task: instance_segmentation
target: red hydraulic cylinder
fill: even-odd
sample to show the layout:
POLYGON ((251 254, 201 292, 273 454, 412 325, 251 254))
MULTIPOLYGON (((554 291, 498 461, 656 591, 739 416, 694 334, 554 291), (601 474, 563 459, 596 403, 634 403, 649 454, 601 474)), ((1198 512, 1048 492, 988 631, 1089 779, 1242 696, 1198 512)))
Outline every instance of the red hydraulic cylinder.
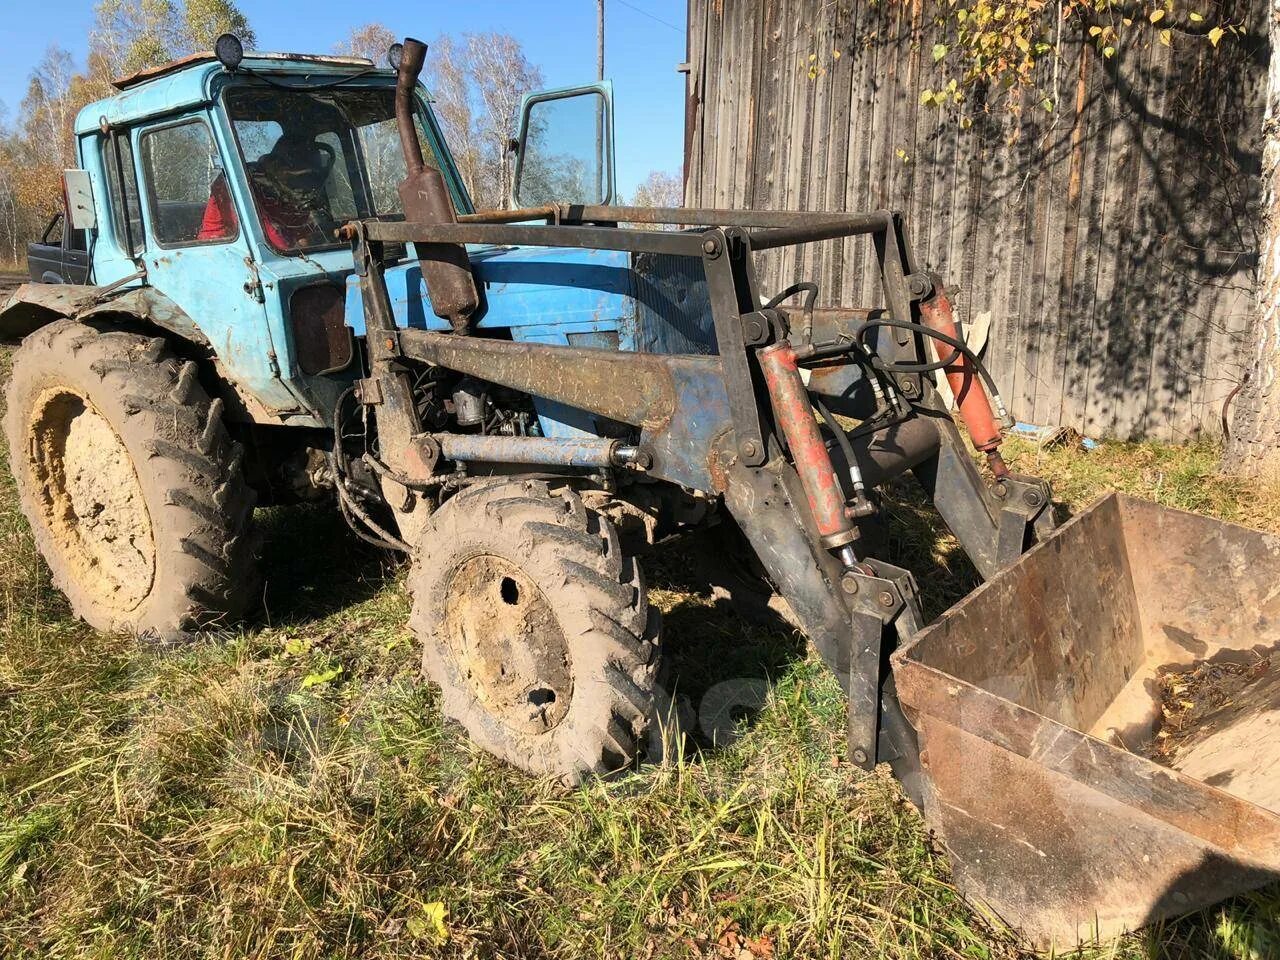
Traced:
POLYGON ((824 546, 833 549, 846 545, 858 537, 852 523, 846 515, 844 495, 799 372, 794 351, 788 341, 782 341, 762 350, 759 355, 760 364, 771 399, 776 419, 790 450, 816 526, 824 546))
MULTIPOLYGON (((1005 477, 1008 471, 998 451, 1002 438, 985 388, 969 358, 963 354, 943 369, 974 447, 987 455, 989 465, 995 477, 1005 477)), ((924 325, 956 340, 961 340, 959 327, 954 319, 952 307, 944 288, 938 283, 934 296, 920 305, 921 320, 924 325)), ((941 360, 955 351, 943 341, 935 341, 935 348, 941 360)))

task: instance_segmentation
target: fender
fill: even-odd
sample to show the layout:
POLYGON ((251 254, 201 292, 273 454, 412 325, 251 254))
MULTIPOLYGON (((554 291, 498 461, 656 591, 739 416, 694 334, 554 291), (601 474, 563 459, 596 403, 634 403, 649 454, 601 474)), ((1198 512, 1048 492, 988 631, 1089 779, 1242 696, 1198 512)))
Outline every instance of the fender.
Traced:
POLYGON ((152 287, 114 288, 90 285, 26 283, 20 286, 0 307, 0 344, 15 345, 40 328, 62 318, 82 320, 93 318, 120 319, 137 328, 165 333, 188 344, 199 359, 205 360, 218 382, 214 387, 227 406, 227 413, 234 419, 264 424, 280 424, 281 418, 267 410, 252 393, 234 381, 218 358, 210 342, 186 312, 169 298, 152 287))
POLYGON ((90 285, 28 283, 20 286, 0 309, 0 343, 14 344, 49 323, 62 318, 82 319, 107 314, 125 315, 150 326, 154 326, 205 349, 211 348, 209 342, 188 315, 169 298, 150 287, 119 289, 90 285))

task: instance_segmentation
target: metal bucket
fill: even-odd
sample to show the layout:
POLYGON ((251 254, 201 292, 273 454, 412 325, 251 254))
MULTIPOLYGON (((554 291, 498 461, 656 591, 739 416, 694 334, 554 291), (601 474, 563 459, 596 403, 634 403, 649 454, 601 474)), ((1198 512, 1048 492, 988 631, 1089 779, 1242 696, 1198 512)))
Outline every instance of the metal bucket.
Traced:
POLYGON ((915 636, 892 657, 898 697, 918 733, 925 784, 925 817, 948 847, 959 888, 1027 935, 1038 947, 1071 947, 1201 908, 1228 896, 1280 879, 1280 655, 1280 538, 1113 493, 1093 505, 915 636))

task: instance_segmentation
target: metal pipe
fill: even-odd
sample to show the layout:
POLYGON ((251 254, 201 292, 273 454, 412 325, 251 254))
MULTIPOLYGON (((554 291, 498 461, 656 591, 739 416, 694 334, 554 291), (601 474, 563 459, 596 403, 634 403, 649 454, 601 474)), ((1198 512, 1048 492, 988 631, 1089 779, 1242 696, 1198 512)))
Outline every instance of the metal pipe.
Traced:
POLYGON ((416 81, 424 65, 428 45, 414 38, 406 37, 403 43, 402 55, 397 74, 395 97, 395 111, 399 136, 407 170, 410 176, 421 171, 425 165, 413 118, 413 98, 416 81))
POLYGON ((886 232, 892 224, 892 215, 887 213, 876 213, 850 216, 842 221, 835 220, 825 221, 820 220, 800 221, 794 225, 760 230, 747 234, 752 249, 759 250, 820 241, 855 235, 886 232))
POLYGON ((784 340, 760 351, 759 360, 772 403, 776 420, 786 440, 808 501, 813 519, 823 545, 830 549, 837 549, 857 539, 857 531, 846 514, 843 492, 814 415, 814 411, 802 381, 791 344, 784 340))
MULTIPOLYGON (((427 45, 413 38, 406 38, 398 71, 395 102, 397 125, 407 171, 406 177, 397 187, 406 220, 420 230, 436 225, 456 225, 456 211, 443 175, 435 165, 425 165, 415 122, 414 90, 425 60, 427 45)), ((416 250, 431 306, 436 315, 448 321, 456 332, 465 332, 470 318, 479 306, 479 293, 472 274, 469 256, 463 244, 447 242, 416 243, 416 250)))
MULTIPOLYGON (((964 421, 974 448, 986 455, 993 475, 998 478, 1007 476, 1008 471, 998 451, 1002 438, 992 412, 991 402, 973 364, 967 356, 960 354, 957 360, 944 368, 946 376, 961 416, 964 421)), ((961 340, 959 327, 954 318, 951 304, 941 282, 934 282, 935 292, 933 296, 920 304, 921 322, 926 326, 956 340, 961 340)), ((939 355, 946 347, 940 344, 938 349, 939 355)))
POLYGON ((439 445, 440 455, 445 459, 463 462, 479 461, 550 466, 602 468, 620 465, 632 459, 624 451, 635 451, 634 447, 626 448, 616 439, 593 438, 573 439, 439 433, 432 436, 439 445))

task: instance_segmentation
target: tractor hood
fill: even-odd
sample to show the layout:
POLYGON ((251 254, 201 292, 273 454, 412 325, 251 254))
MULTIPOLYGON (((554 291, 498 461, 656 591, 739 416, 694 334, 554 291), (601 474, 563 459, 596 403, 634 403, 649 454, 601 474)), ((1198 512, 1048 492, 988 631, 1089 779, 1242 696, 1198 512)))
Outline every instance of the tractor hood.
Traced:
MULTIPOLYGON (((472 329, 492 336, 508 330, 511 340, 658 353, 715 354, 715 341, 702 263, 691 258, 600 250, 510 247, 481 249, 472 253, 473 268, 482 302, 472 321, 472 329)), ((448 331, 449 323, 434 314, 418 262, 413 260, 386 269, 385 278, 396 323, 399 327, 448 331)), ((364 309, 356 275, 347 278, 346 320, 357 336, 366 334, 364 309)))

